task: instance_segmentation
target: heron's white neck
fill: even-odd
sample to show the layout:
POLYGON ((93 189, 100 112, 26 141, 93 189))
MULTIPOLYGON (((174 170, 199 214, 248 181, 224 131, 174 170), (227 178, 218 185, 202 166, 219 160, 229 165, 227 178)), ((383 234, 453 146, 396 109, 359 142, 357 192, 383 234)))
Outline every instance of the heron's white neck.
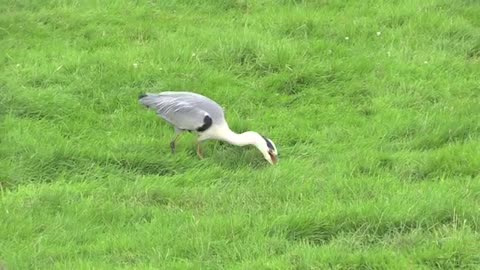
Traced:
POLYGON ((250 145, 254 145, 258 143, 258 140, 260 136, 255 132, 249 131, 239 134, 233 131, 227 126, 223 128, 218 133, 218 135, 219 139, 227 142, 234 145, 241 146, 250 145))

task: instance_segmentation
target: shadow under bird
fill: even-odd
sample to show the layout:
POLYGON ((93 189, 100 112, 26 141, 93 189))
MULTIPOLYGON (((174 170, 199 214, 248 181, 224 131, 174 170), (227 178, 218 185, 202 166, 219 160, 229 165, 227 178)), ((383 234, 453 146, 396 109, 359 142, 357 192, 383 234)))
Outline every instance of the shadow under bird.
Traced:
POLYGON ((241 146, 252 145, 256 147, 270 164, 276 164, 278 160, 277 157, 277 150, 273 142, 269 139, 253 131, 249 131, 239 134, 231 130, 228 125, 224 115, 224 109, 214 101, 200 94, 189 92, 173 92, 169 91, 156 94, 144 94, 139 97, 139 102, 147 107, 156 111, 158 115, 174 127, 175 134, 170 143, 170 145, 173 154, 175 151, 175 144, 181 134, 186 131, 198 133, 197 144, 197 154, 202 160, 203 156, 201 146, 201 142, 212 139, 224 141, 234 145, 241 146))

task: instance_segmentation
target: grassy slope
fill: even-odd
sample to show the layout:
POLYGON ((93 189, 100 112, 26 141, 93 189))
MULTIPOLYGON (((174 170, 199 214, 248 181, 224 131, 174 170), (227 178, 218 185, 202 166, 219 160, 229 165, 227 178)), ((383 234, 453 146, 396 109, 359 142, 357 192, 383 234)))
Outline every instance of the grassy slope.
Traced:
POLYGON ((285 1, 277 3, 238 1, 196 3, 165 1, 108 1, 25 1, 4 0, 0 5, 0 260, 12 269, 131 268, 219 268, 250 269, 254 267, 277 269, 336 268, 423 268, 480 267, 480 123, 480 18, 479 1, 410 1, 285 1), (212 141, 205 146, 207 160, 196 160, 193 135, 182 138, 178 154, 171 156, 168 145, 172 130, 136 103, 138 93, 166 89, 191 89, 210 96, 225 106, 231 126, 237 131, 258 130, 272 138, 281 152, 280 166, 268 167, 255 149, 234 147, 212 141))

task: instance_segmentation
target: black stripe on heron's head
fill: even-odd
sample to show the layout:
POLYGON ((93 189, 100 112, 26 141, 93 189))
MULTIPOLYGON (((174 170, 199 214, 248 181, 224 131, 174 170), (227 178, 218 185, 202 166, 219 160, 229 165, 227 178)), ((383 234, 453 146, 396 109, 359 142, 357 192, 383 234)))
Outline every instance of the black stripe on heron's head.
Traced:
POLYGON ((275 151, 275 149, 273 145, 272 144, 269 139, 262 135, 261 134, 262 138, 266 141, 267 146, 270 150, 275 151))

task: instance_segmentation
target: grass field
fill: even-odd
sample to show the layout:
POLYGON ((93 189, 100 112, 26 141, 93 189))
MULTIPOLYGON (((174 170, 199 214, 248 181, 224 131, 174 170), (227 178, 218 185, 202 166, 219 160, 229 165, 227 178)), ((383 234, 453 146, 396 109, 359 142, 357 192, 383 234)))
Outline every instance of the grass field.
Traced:
POLYGON ((188 1, 2 0, 0 6, 0 264, 10 269, 480 269, 480 2, 475 0, 319 1, 188 1), (239 132, 255 130, 273 139, 281 155, 278 166, 270 166, 254 147, 241 148, 218 142, 209 142, 204 146, 206 160, 196 158, 194 134, 182 137, 173 156, 168 145, 174 130, 137 103, 139 93, 189 89, 207 95, 225 106, 230 127, 239 132))

